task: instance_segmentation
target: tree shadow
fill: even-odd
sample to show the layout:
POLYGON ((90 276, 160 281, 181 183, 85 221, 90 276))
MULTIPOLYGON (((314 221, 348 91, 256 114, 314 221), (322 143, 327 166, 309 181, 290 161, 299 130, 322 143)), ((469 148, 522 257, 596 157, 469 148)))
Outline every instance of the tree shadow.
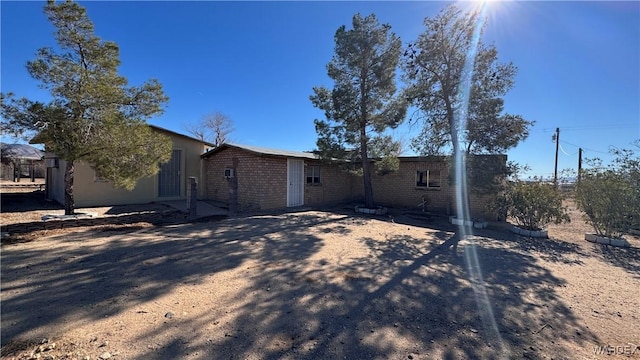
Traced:
MULTIPOLYGON (((144 222, 156 225, 182 223, 187 221, 187 215, 169 206, 157 203, 147 203, 145 204, 123 205, 112 206, 103 216, 97 217, 90 216, 84 213, 92 213, 91 208, 81 209, 76 209, 76 217, 59 218, 53 217, 47 220, 25 221, 17 223, 1 225, 1 232, 11 234, 1 239, 2 245, 28 242, 44 234, 38 233, 50 230, 69 229, 100 226, 105 227, 116 225, 129 225, 144 222)), ((63 206, 54 201, 46 200, 42 191, 37 191, 29 193, 1 193, 2 213, 21 213, 35 211, 64 210, 63 206)), ((210 221, 219 220, 227 217, 218 215, 204 218, 198 218, 197 221, 210 221)))
POLYGON ((7 192, 3 189, 0 193, 0 202, 2 205, 2 212, 25 212, 37 210, 57 210, 64 209, 61 205, 54 201, 49 201, 45 199, 44 192, 40 191, 11 193, 13 192, 7 192))
MULTIPOLYGON (((509 224, 505 222, 491 222, 488 228, 478 229, 475 228, 466 230, 470 234, 486 237, 501 241, 506 245, 515 250, 539 254, 545 261, 561 263, 572 265, 582 265, 583 262, 580 257, 585 256, 589 256, 580 245, 560 239, 548 238, 536 238, 524 236, 513 233, 509 230, 509 224)), ((448 237, 453 233, 460 233, 457 226, 449 223, 448 218, 443 216, 429 216, 419 217, 420 213, 404 213, 394 216, 391 220, 391 222, 439 230, 440 234, 435 235, 444 241, 444 237, 448 237)), ((455 242, 449 246, 455 251, 455 242)))
MULTIPOLYGON (((24 222, 5 225, 1 227, 2 231, 12 235, 1 239, 3 245, 7 244, 30 241, 39 232, 45 232, 51 230, 83 228, 101 226, 130 225, 143 222, 156 225, 184 223, 186 219, 186 215, 178 210, 172 211, 130 213, 119 215, 100 217, 83 217, 83 213, 77 213, 77 218, 58 219, 24 222)), ((218 220, 227 216, 215 216, 207 218, 209 221, 214 220, 218 220)))
POLYGON ((86 241, 97 235, 94 231, 84 231, 52 237, 42 244, 3 246, 1 269, 1 288, 3 296, 1 305, 2 321, 1 337, 3 344, 48 336, 45 328, 64 323, 64 319, 97 320, 137 308, 185 284, 199 284, 207 281, 215 274, 242 266, 246 262, 258 259, 276 264, 295 263, 311 256, 322 245, 319 238, 308 233, 308 228, 318 226, 330 227, 340 216, 310 213, 279 216, 264 216, 247 219, 237 218, 214 223, 185 224, 144 229, 127 233, 115 232, 101 233, 108 239, 98 242, 86 241), (286 234, 275 238, 274 234, 286 234))
POLYGON ((623 269, 630 273, 636 278, 640 279, 640 248, 625 248, 599 244, 593 244, 594 252, 604 260, 612 265, 623 269))
POLYGON ((584 263, 580 258, 589 256, 580 245, 560 239, 552 238, 538 238, 519 235, 504 230, 498 231, 490 229, 487 230, 483 229, 476 232, 479 235, 490 237, 503 242, 510 247, 516 250, 539 255, 545 261, 570 265, 583 265, 584 263))
MULTIPOLYGON (((557 289, 566 285, 565 281, 556 277, 525 250, 503 245, 500 239, 477 236, 465 238, 443 230, 436 230, 424 236, 393 235, 383 240, 370 237, 354 239, 349 246, 365 246, 369 255, 346 261, 328 261, 301 256, 296 261, 276 263, 260 259, 260 270, 248 273, 248 286, 229 300, 232 306, 224 311, 214 309, 187 323, 192 332, 182 334, 166 347, 143 354, 139 358, 172 356, 171 344, 188 344, 181 350, 197 358, 247 358, 258 354, 263 359, 294 359, 343 358, 353 359, 422 358, 452 359, 457 358, 541 358, 549 354, 561 359, 574 356, 564 345, 570 343, 581 347, 598 342, 596 335, 583 325, 557 293, 557 289)), ((158 329, 135 340, 144 343, 170 329, 158 329)))

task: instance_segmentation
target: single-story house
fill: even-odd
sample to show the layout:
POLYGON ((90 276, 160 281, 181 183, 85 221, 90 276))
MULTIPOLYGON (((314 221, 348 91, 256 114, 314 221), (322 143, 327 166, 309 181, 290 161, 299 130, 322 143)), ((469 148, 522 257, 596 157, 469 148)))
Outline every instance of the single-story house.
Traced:
POLYGON ((207 199, 228 204, 231 211, 250 211, 276 209, 306 205, 321 205, 348 201, 358 192, 352 181, 352 177, 336 166, 325 165, 314 153, 270 149, 252 146, 235 145, 226 143, 202 155, 205 165, 207 181, 207 199))
MULTIPOLYGON (((186 199, 187 195, 188 177, 196 177, 198 184, 198 197, 203 198, 206 193, 204 186, 204 171, 200 157, 204 153, 211 148, 213 144, 156 126, 149 125, 153 131, 169 136, 173 145, 172 155, 169 161, 160 165, 160 170, 157 175, 139 179, 134 189, 130 191, 114 187, 107 181, 100 178, 89 164, 77 160, 74 176, 74 198, 76 207, 84 207, 147 203, 151 202, 186 199)), ((47 164, 46 181, 46 193, 49 198, 64 204, 64 175, 66 164, 65 160, 59 159, 53 153, 46 153, 45 158, 47 164)))
MULTIPOLYGON (((230 210, 240 212, 279 209, 302 206, 319 206, 362 201, 364 196, 362 177, 344 171, 339 163, 327 163, 313 153, 272 149, 226 143, 216 148, 210 143, 152 125, 152 130, 169 136, 173 145, 172 160, 162 165, 158 175, 140 179, 132 191, 116 188, 98 176, 88 163, 77 162, 74 180, 74 194, 76 207, 134 204, 173 200, 185 200, 187 196, 188 177, 196 177, 198 184, 198 198, 227 204, 230 210)), ((450 183, 447 157, 400 157, 399 170, 390 174, 383 175, 371 174, 375 202, 380 205, 420 210, 424 204, 428 211, 455 214, 455 186, 450 183)), ((46 153, 46 192, 49 198, 64 203, 64 177, 65 161, 50 153, 46 153)), ((471 191, 470 198, 470 210, 473 217, 494 218, 485 205, 493 200, 493 196, 471 191)), ((506 155, 480 155, 506 164, 506 155)))
MULTIPOLYGON (((313 206, 362 201, 364 192, 362 177, 352 175, 342 170, 338 164, 324 162, 313 153, 288 151, 232 144, 224 144, 200 156, 205 162, 204 166, 206 173, 206 199, 227 203, 230 209, 238 211, 250 211, 276 209, 306 205, 313 206)), ((421 209, 421 204, 426 204, 426 210, 450 214, 456 211, 454 185, 450 184, 447 157, 399 157, 400 165, 398 171, 385 175, 372 174, 372 181, 374 200, 381 205, 413 209, 421 209)), ((492 196, 471 192, 469 199, 471 216, 475 217, 496 218, 487 208, 485 204, 494 200, 492 196)), ((493 158, 500 162, 506 163, 506 155, 477 155, 493 158)))

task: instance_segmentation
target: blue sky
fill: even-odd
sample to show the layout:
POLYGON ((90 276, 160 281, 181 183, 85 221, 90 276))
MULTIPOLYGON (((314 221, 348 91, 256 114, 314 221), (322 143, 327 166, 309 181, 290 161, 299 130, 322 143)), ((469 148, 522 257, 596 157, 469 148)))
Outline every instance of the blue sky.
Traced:
MULTIPOLYGON (((164 115, 148 120, 152 124, 184 133, 184 124, 198 121, 204 115, 218 110, 233 119, 235 129, 230 138, 236 143, 292 150, 310 150, 315 148, 316 135, 312 121, 324 115, 308 101, 314 85, 333 86, 326 73, 326 65, 333 55, 334 33, 340 25, 350 26, 352 16, 358 12, 364 15, 375 13, 381 22, 388 23, 405 44, 416 39, 423 30, 423 18, 436 15, 447 3, 443 2, 170 2, 101 2, 87 1, 79 3, 86 7, 98 36, 119 44, 122 64, 119 71, 134 85, 153 77, 161 82, 170 99, 164 115)), ((495 2, 488 2, 488 21, 483 41, 497 45, 500 61, 512 61, 519 69, 514 89, 505 98, 506 111, 536 121, 529 138, 508 153, 509 159, 531 167, 530 175, 553 175, 555 144, 551 139, 556 127, 560 128, 561 149, 558 168, 576 168, 578 147, 584 147, 584 156, 608 159, 607 152, 610 146, 631 148, 631 142, 640 138, 640 2, 495 2)), ((1 91, 45 101, 49 97, 28 74, 25 65, 40 47, 54 46, 53 29, 41 10, 45 2, 1 2, 1 91)), ((407 141, 418 133, 418 129, 404 124, 392 134, 407 141)), ((461 6, 475 5, 468 1, 461 6)))

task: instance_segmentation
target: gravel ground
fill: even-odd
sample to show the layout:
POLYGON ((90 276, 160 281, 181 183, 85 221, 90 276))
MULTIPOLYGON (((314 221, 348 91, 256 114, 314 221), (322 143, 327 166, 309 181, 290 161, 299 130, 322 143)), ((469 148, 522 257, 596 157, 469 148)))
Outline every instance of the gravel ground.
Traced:
POLYGON ((83 229, 1 246, 2 358, 111 359, 440 359, 502 358, 559 359, 640 358, 640 239, 632 237, 632 250, 597 246, 583 240, 587 228, 574 208, 571 224, 549 227, 550 239, 530 239, 511 234, 498 223, 458 242, 457 230, 443 218, 400 215, 374 218, 359 216, 344 207, 323 211, 308 211, 227 219, 215 222, 138 228, 83 229), (608 354, 596 354, 598 346, 608 354))

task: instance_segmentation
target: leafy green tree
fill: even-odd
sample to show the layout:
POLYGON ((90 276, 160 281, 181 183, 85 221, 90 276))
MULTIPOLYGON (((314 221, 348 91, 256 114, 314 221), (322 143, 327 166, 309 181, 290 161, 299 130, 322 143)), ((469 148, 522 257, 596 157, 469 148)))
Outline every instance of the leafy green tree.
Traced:
POLYGON ((49 90, 52 100, 48 103, 36 102, 24 98, 16 99, 12 93, 2 95, 2 118, 3 132, 22 135, 38 133, 32 141, 45 144, 46 150, 54 153, 68 162, 65 169, 65 214, 73 214, 75 206, 73 194, 75 163, 81 160, 90 163, 101 176, 112 182, 115 186, 132 189, 137 179, 158 173, 159 163, 168 161, 171 153, 171 143, 168 137, 152 132, 144 120, 162 112, 164 103, 168 101, 159 82, 153 79, 140 86, 128 86, 126 78, 118 74, 117 69, 120 64, 118 46, 112 42, 103 41, 94 34, 94 27, 84 8, 71 1, 57 3, 49 0, 43 11, 56 29, 55 36, 60 52, 48 47, 39 49, 35 60, 27 63, 27 69, 32 77, 40 82, 40 87, 49 90))
POLYGON ((480 14, 476 12, 465 13, 454 4, 448 6, 433 18, 424 19, 425 30, 415 42, 409 44, 402 57, 403 78, 407 86, 405 90, 406 96, 418 109, 417 114, 423 125, 419 134, 412 142, 412 147, 419 153, 429 155, 443 154, 443 149, 450 147, 455 156, 458 150, 470 153, 501 153, 513 147, 526 138, 533 123, 519 115, 503 114, 504 102, 502 98, 513 86, 517 68, 511 63, 498 63, 498 50, 494 46, 482 44, 481 33, 476 35, 480 14), (461 129, 457 114, 466 116, 467 129, 461 129), (470 78, 471 89, 463 89, 463 78, 470 78), (475 57, 467 59, 471 55, 477 38, 475 57), (464 67, 467 60, 473 61, 473 67, 464 67), (468 104, 464 99, 468 95, 468 104))
POLYGON ((592 225, 597 235, 615 238, 619 238, 631 228, 640 227, 640 159, 636 156, 634 151, 629 149, 615 149, 611 151, 615 157, 612 163, 604 167, 599 159, 592 159, 588 161, 592 166, 581 171, 580 178, 576 190, 576 203, 579 209, 583 211, 586 222, 592 225))
POLYGON ((380 135, 388 128, 394 128, 402 122, 406 113, 406 102, 394 96, 396 92, 395 78, 401 50, 401 41, 390 29, 389 25, 379 23, 375 15, 371 14, 363 18, 359 13, 352 18, 353 29, 347 30, 343 24, 335 33, 335 54, 327 66, 328 76, 335 82, 332 90, 322 87, 313 87, 314 94, 309 97, 314 106, 324 111, 326 120, 314 120, 318 136, 317 145, 321 156, 327 159, 347 159, 356 147, 362 169, 364 186, 365 206, 370 208, 374 207, 374 203, 371 176, 370 145, 376 134, 380 135))

